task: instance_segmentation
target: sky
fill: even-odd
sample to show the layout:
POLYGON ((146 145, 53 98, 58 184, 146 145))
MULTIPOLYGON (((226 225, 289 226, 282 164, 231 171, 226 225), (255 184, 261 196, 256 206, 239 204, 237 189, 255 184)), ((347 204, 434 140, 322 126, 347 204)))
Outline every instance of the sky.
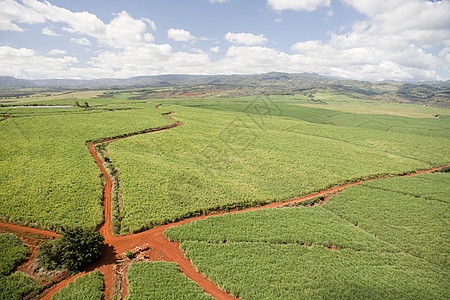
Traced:
POLYGON ((374 81, 390 80, 407 81, 450 80, 450 0, 435 1, 425 0, 167 0, 40 0, 0 0, 0 76, 11 76, 24 79, 60 79, 128 78, 138 76, 169 74, 255 74, 268 72, 311 73, 341 78, 374 81))

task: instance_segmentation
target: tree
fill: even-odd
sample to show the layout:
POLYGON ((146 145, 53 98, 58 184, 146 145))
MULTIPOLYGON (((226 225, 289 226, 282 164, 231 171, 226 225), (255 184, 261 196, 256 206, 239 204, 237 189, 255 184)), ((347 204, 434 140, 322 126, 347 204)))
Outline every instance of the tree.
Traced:
POLYGON ((65 269, 82 271, 81 270, 86 266, 101 256, 103 251, 103 244, 104 238, 96 230, 88 230, 80 228, 65 229, 59 239, 44 242, 39 248, 39 256, 41 266, 47 269, 65 269))

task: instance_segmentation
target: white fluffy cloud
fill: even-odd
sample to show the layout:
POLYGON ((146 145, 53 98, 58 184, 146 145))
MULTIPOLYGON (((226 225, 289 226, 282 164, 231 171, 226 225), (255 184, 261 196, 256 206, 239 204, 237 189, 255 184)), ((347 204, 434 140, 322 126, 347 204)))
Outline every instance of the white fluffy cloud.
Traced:
POLYGON ((264 44, 268 42, 268 40, 263 34, 257 35, 255 35, 251 33, 233 33, 229 32, 225 35, 225 39, 229 42, 234 44, 249 45, 260 45, 264 44))
MULTIPOLYGON (((49 1, 42 2, 35 0, 22 0, 22 4, 13 0, 0 0, 2 7, 0 11, 0 30, 24 31, 18 24, 33 24, 51 22, 65 24, 64 31, 74 34, 83 35, 82 39, 86 39, 86 36, 96 39, 101 44, 116 48, 138 47, 144 45, 145 42, 152 41, 153 37, 151 33, 147 32, 147 26, 156 31, 156 26, 154 22, 149 19, 133 19, 127 12, 123 11, 117 14, 109 24, 106 24, 95 15, 85 11, 81 12, 75 12, 59 7, 52 5, 49 1)), ((57 35, 54 31, 48 28, 43 28, 42 33, 48 35, 57 35)))
POLYGON ((89 40, 87 38, 83 37, 81 38, 71 38, 70 40, 71 42, 86 46, 91 44, 89 40))
POLYGON ((358 79, 381 80, 385 79, 408 80, 418 80, 435 79, 437 75, 435 71, 442 65, 449 66, 444 48, 437 56, 425 51, 429 47, 439 48, 450 42, 450 1, 431 2, 424 0, 341 0, 368 17, 354 23, 351 32, 344 34, 332 34, 328 41, 308 41, 295 43, 291 48, 296 54, 296 60, 301 61, 305 68, 309 68, 314 65, 319 69, 318 73, 358 79))
POLYGON ((41 33, 45 35, 52 36, 60 36, 60 34, 58 34, 54 31, 51 29, 47 27, 46 27, 42 29, 41 33))
POLYGON ((167 33, 167 37, 175 41, 182 42, 188 42, 196 39, 190 32, 183 29, 178 29, 170 28, 167 33))
POLYGON ((214 46, 216 47, 211 47, 210 50, 210 52, 214 53, 218 53, 220 51, 220 47, 218 46, 214 46))
POLYGON ((49 51, 49 54, 52 55, 66 55, 67 53, 67 51, 65 50, 57 49, 53 49, 49 51))
MULTIPOLYGON (((53 5, 47 1, 25 0, 20 1, 0 0, 0 30, 19 31, 29 30, 24 24, 44 24, 41 33, 49 36, 65 33, 67 40, 84 45, 99 44, 99 48, 90 47, 90 57, 78 65, 78 59, 67 55, 66 50, 48 49, 45 54, 29 49, 6 47, 0 47, 0 65, 1 75, 10 75, 22 78, 62 78, 126 77, 174 73, 211 74, 245 74, 275 71, 294 72, 315 72, 325 75, 364 80, 428 80, 437 78, 436 70, 450 71, 450 0, 434 2, 423 0, 332 0, 344 2, 365 16, 351 26, 349 31, 343 34, 331 32, 326 40, 293 41, 289 52, 266 46, 268 39, 262 34, 228 32, 224 38, 232 44, 227 50, 223 44, 211 44, 203 49, 176 51, 168 44, 157 44, 151 30, 156 30, 156 24, 148 19, 135 19, 125 11, 115 14, 109 23, 105 23, 90 12, 74 12, 53 5)), ((329 0, 290 1, 286 0, 267 0, 268 5, 278 11, 289 10, 307 11, 331 5, 329 0)), ((170 28, 166 35, 173 41, 192 43, 201 39, 182 29, 170 28)))
POLYGON ((45 22, 45 17, 38 12, 37 12, 32 8, 22 5, 14 0, 0 0, 0 30, 4 30, 15 31, 23 32, 24 30, 18 25, 16 23, 30 24, 43 23, 45 22))
POLYGON ((304 11, 312 11, 317 9, 318 7, 325 6, 327 7, 330 6, 331 0, 267 0, 268 5, 273 9, 277 11, 289 10, 304 11))
POLYGON ((40 55, 33 50, 24 48, 14 48, 6 46, 0 46, 0 69, 2 69, 2 75, 6 75, 21 78, 42 78, 43 75, 49 78, 59 78, 62 73, 66 73, 67 69, 73 64, 77 63, 78 61, 75 57, 67 56, 56 58, 48 57, 40 55), (44 75, 43 70, 45 70, 44 75))
POLYGON ((228 1, 229 0, 209 0, 209 2, 213 4, 216 3, 224 3, 228 1))

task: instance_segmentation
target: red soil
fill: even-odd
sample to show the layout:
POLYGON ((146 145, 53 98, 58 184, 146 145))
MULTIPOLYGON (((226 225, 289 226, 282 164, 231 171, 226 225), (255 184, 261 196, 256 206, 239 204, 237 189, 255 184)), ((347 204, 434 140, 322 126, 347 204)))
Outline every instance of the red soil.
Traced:
POLYGON ((6 116, 2 119, 0 119, 0 121, 4 121, 8 119, 9 117, 10 119, 10 116, 6 116))
POLYGON ((335 119, 330 118, 331 120, 339 126, 343 126, 341 124, 334 120, 335 119))
MULTIPOLYGON (((218 299, 235 299, 233 296, 221 290, 212 282, 202 274, 196 270, 195 266, 186 258, 180 248, 178 243, 170 242, 163 234, 167 228, 183 224, 213 216, 237 213, 262 209, 280 207, 285 205, 310 199, 316 197, 331 193, 336 193, 343 190, 347 187, 361 184, 372 179, 365 180, 345 185, 303 197, 290 200, 242 210, 212 214, 197 217, 184 220, 155 228, 139 233, 126 236, 114 236, 111 232, 111 179, 103 165, 101 160, 93 148, 97 144, 114 141, 125 138, 125 137, 107 140, 99 143, 93 143, 89 144, 89 149, 96 161, 106 181, 104 192, 104 216, 105 220, 99 231, 105 237, 105 247, 103 257, 91 266, 85 271, 63 281, 54 286, 50 291, 46 291, 45 296, 41 299, 50 299, 52 295, 65 286, 69 282, 82 275, 94 270, 100 270, 105 276, 105 295, 106 299, 111 299, 115 292, 115 288, 117 280, 115 267, 117 259, 126 251, 145 244, 150 245, 150 250, 146 250, 143 255, 148 260, 154 261, 161 260, 173 262, 177 263, 184 274, 199 285, 209 294, 218 299)), ((3 227, 7 229, 40 234, 49 237, 58 237, 58 234, 52 232, 3 223, 0 223, 0 228, 3 227)), ((122 283, 122 294, 124 298, 127 293, 127 286, 125 278, 127 267, 126 265, 121 279, 122 283)), ((417 172, 406 176, 411 176, 430 172, 441 169, 443 167, 417 172)), ((170 113, 164 116, 176 123, 176 127, 182 124, 169 116, 170 113)), ((157 131, 170 129, 171 127, 157 129, 157 131)), ((338 250, 334 247, 330 246, 329 250, 338 250)))

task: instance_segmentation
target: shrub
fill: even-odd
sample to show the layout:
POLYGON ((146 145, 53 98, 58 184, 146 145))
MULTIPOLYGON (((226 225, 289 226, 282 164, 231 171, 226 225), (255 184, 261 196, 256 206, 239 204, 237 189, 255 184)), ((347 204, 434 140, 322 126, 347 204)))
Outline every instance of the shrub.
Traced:
POLYGON ((130 259, 132 259, 134 256, 132 252, 130 251, 126 251, 125 254, 126 257, 130 259))
POLYGON ((87 265, 98 258, 102 255, 104 238, 97 231, 78 228, 64 230, 61 238, 43 243, 39 248, 40 252, 39 255, 41 266, 47 269, 58 269, 81 270, 87 265))

